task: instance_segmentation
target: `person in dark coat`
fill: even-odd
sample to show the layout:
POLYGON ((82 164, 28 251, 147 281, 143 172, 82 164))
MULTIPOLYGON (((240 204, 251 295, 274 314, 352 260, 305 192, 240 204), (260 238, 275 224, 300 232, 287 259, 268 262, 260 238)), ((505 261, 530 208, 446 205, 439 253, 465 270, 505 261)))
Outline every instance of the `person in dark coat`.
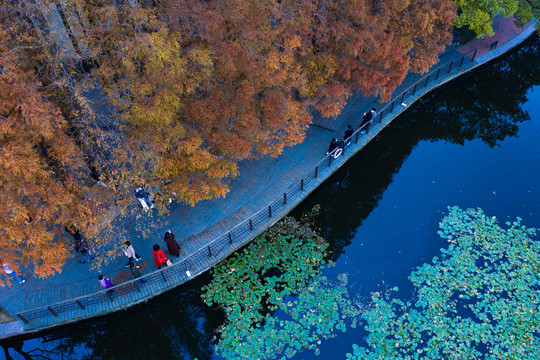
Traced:
POLYGON ((363 115, 363 120, 360 126, 361 128, 363 127, 362 131, 361 129, 361 134, 365 134, 368 130, 369 131, 370 124, 373 118, 373 109, 372 111, 366 112, 363 115))
POLYGON ((339 142, 337 138, 333 138, 331 141, 327 154, 331 153, 331 152, 339 146, 339 142))
POLYGON ((354 132, 351 125, 348 125, 344 135, 344 140, 346 143, 346 145, 349 145, 350 143, 350 139, 354 132))
POLYGON ((332 157, 335 158, 339 157, 343 153, 345 145, 346 144, 342 141, 338 140, 337 138, 333 138, 330 144, 328 153, 326 154, 331 154, 332 157))
POLYGON ((175 235, 169 230, 168 229, 165 233, 164 240, 166 242, 168 250, 169 253, 178 257, 180 256, 180 247, 178 243, 175 239, 175 235))
POLYGON ((75 240, 75 247, 76 251, 83 254, 80 263, 85 263, 89 255, 93 260, 96 256, 94 253, 89 247, 88 243, 85 238, 81 235, 76 223, 65 226, 65 230, 72 235, 75 240))

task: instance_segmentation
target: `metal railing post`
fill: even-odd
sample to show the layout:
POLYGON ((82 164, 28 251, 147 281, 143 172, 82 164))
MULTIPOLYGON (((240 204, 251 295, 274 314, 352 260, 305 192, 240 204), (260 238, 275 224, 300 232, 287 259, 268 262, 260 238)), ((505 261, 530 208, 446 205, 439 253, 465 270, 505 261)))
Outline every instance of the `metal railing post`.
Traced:
POLYGON ((304 180, 302 177, 300 185, 300 190, 303 191, 304 189, 304 180))
POLYGON ((426 82, 425 83, 424 88, 427 87, 429 81, 430 75, 428 74, 426 78, 426 82))
MULTIPOLYGON (((315 168, 315 170, 314 177, 317 178, 318 176, 318 164, 315 168)), ((358 138, 358 135, 357 136, 358 138)))
POLYGON ((465 55, 463 55, 458 67, 461 67, 464 61, 465 57, 465 55))
POLYGON ((453 61, 451 61, 449 66, 448 75, 450 73, 453 65, 453 61))
POLYGON ((164 274, 164 271, 160 271, 160 272, 165 283, 167 283, 167 280, 164 274))
POLYGON ((287 195, 285 192, 283 195, 283 204, 286 205, 287 203, 287 195))
POLYGON ((85 310, 85 306, 82 304, 82 302, 77 299, 76 302, 83 310, 85 310))
POLYGON ((384 111, 381 111, 379 115, 379 123, 383 122, 382 121, 384 111))
POLYGON ((413 94, 414 96, 417 88, 417 84, 419 83, 415 83, 413 90, 412 96, 413 94))
POLYGON ((331 153, 329 156, 329 162, 328 166, 330 167, 332 163, 332 157, 333 157, 331 153))
POLYGON ((358 142, 359 137, 359 133, 357 132, 356 131, 355 140, 355 144, 359 143, 358 142))
POLYGON ((393 101, 391 105, 390 113, 391 111, 392 113, 394 108, 395 102, 396 101, 393 101))
POLYGON ((56 317, 58 317, 58 313, 55 311, 49 306, 46 308, 56 317))
POLYGON ((268 208, 269 214, 269 218, 273 217, 272 216, 272 208, 270 204, 268 208))
POLYGON ((231 233, 229 231, 228 236, 229 240, 229 244, 231 244, 231 246, 233 242, 231 233))
POLYGON ((441 68, 439 67, 437 71, 435 80, 437 80, 439 76, 441 68))
POLYGON ((478 48, 476 48, 471 59, 471 62, 473 62, 477 53, 478 48))
POLYGON ((249 222, 249 230, 252 231, 253 231, 253 227, 252 220, 250 217, 249 222))
POLYGON ((404 99, 406 94, 406 91, 405 91, 402 96, 401 103, 404 103, 404 99))
POLYGON ((208 253, 209 257, 213 257, 212 256, 211 246, 210 245, 206 248, 208 249, 208 253))
POLYGON ((29 324, 29 321, 21 314, 16 315, 24 322, 27 324, 29 324))

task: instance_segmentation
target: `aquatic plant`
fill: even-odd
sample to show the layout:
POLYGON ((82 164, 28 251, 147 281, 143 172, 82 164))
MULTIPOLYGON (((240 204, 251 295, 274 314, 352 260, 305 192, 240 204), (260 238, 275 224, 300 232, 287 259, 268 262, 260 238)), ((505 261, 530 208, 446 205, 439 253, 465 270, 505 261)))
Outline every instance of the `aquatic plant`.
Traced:
POLYGON ((292 218, 286 218, 253 242, 241 252, 214 268, 212 282, 203 288, 202 298, 208 306, 217 305, 225 312, 226 318, 224 324, 218 329, 219 339, 216 348, 218 353, 228 359, 256 359, 289 358, 304 348, 313 349, 317 354, 320 341, 333 335, 336 330, 346 331, 348 319, 351 326, 355 326, 359 314, 356 308, 349 299, 346 287, 346 276, 340 277, 340 281, 334 284, 319 273, 323 264, 327 243, 309 226, 310 215, 298 222, 292 218))
POLYGON ((449 241, 448 249, 441 249, 441 257, 434 257, 431 264, 424 264, 411 274, 410 279, 417 290, 417 297, 414 303, 402 301, 393 297, 391 293, 373 295, 373 305, 361 316, 368 322, 365 328, 368 332, 366 348, 353 344, 353 353, 346 356, 351 359, 538 359, 540 352, 540 277, 540 243, 534 239, 535 230, 522 225, 520 217, 513 223, 507 222, 507 229, 500 228, 495 217, 488 217, 479 209, 464 210, 453 206, 446 217, 441 221, 439 235, 449 241))

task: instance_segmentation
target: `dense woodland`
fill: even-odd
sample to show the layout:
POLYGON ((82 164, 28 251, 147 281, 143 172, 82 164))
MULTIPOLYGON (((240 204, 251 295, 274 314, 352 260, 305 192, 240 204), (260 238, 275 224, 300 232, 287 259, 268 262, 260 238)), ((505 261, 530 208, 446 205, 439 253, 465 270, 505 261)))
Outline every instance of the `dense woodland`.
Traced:
POLYGON ((381 0, 301 1, 205 0, 122 1, 80 0, 1 0, 0 17, 0 211, 0 258, 16 269, 22 266, 42 277, 60 270, 73 246, 73 240, 64 235, 64 226, 76 225, 96 250, 110 248, 114 238, 99 235, 113 230, 113 218, 127 214, 134 206, 133 188, 144 185, 156 190, 157 209, 165 209, 170 197, 192 205, 202 200, 225 196, 228 190, 226 180, 238 175, 237 162, 266 155, 278 156, 284 148, 301 142, 314 110, 326 117, 337 117, 351 93, 359 92, 386 100, 409 71, 422 73, 438 61, 438 56, 451 41, 453 26, 470 28, 479 36, 492 33, 491 23, 495 14, 514 15, 521 24, 539 15, 539 0, 381 0))

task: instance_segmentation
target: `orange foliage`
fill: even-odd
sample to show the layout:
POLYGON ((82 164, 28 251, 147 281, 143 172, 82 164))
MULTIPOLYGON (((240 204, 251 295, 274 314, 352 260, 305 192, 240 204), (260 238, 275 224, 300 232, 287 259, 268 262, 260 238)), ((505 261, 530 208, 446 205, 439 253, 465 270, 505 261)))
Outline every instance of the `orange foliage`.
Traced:
MULTIPOLYGON (((145 184, 160 188, 167 200, 172 192, 182 201, 192 204, 202 200, 225 195, 228 190, 225 179, 237 175, 237 161, 266 155, 277 156, 287 147, 302 142, 311 119, 310 108, 327 117, 337 117, 351 94, 357 91, 386 100, 409 71, 424 72, 433 64, 450 39, 449 28, 457 12, 453 0, 388 0, 376 2, 368 0, 263 1, 243 0, 165 0, 161 2, 74 0, 61 4, 61 19, 51 14, 57 3, 45 0, 41 2, 20 2, 8 35, 18 38, 10 43, 6 32, 0 32, 3 73, 0 77, 0 165, 5 169, 0 186, 0 201, 11 209, 0 215, 0 224, 7 236, 1 238, 0 256, 15 264, 34 264, 36 274, 47 275, 59 270, 71 244, 58 236, 59 225, 75 221, 93 236, 106 227, 112 228, 112 216, 103 209, 103 198, 89 195, 89 164, 109 184, 111 193, 126 195, 136 186, 145 184), (102 85, 121 117, 100 118, 87 95, 88 87, 96 82, 102 85), (40 66, 39 73, 49 92, 54 89, 65 116, 45 97, 35 73, 26 69, 40 66), (67 34, 61 35, 54 28, 44 29, 55 21, 65 26, 67 34), (90 74, 82 64, 82 59, 94 67, 90 74), (71 93, 68 100, 57 95, 71 93), (98 227, 100 216, 107 219, 98 227)), ((120 208, 127 203, 118 196, 120 208)))
POLYGON ((410 70, 423 72, 431 66, 450 38, 449 29, 457 8, 452 0, 438 0, 373 2, 368 0, 320 1, 309 2, 284 0, 279 2, 240 0, 207 1, 193 0, 184 1, 168 0, 154 8, 92 2, 86 5, 90 18, 110 13, 108 29, 102 29, 89 41, 104 50, 96 57, 101 67, 97 71, 115 102, 124 112, 131 162, 139 165, 131 168, 144 183, 172 180, 167 189, 190 203, 226 194, 227 188, 222 182, 223 178, 236 175, 236 161, 264 155, 278 156, 285 147, 302 141, 311 118, 308 108, 312 107, 327 117, 337 117, 352 92, 360 91, 366 95, 378 95, 385 101, 410 70), (198 150, 192 152, 183 150, 190 147, 198 150))
MULTIPOLYGON (((84 188, 73 174, 85 172, 81 154, 73 142, 66 134, 67 124, 57 108, 46 100, 38 91, 39 85, 32 73, 19 67, 20 59, 15 51, 6 51, 5 44, 0 44, 3 68, 0 77, 0 167, 2 171, 0 177, 0 202, 2 206, 0 213, 0 221, 2 232, 0 239, 0 258, 14 267, 32 264, 34 273, 40 276, 46 276, 59 271, 73 245, 69 240, 59 236, 63 229, 61 225, 78 219, 86 209, 81 200, 84 188)), ((0 38, 7 39, 7 34, 0 29, 0 38)))

